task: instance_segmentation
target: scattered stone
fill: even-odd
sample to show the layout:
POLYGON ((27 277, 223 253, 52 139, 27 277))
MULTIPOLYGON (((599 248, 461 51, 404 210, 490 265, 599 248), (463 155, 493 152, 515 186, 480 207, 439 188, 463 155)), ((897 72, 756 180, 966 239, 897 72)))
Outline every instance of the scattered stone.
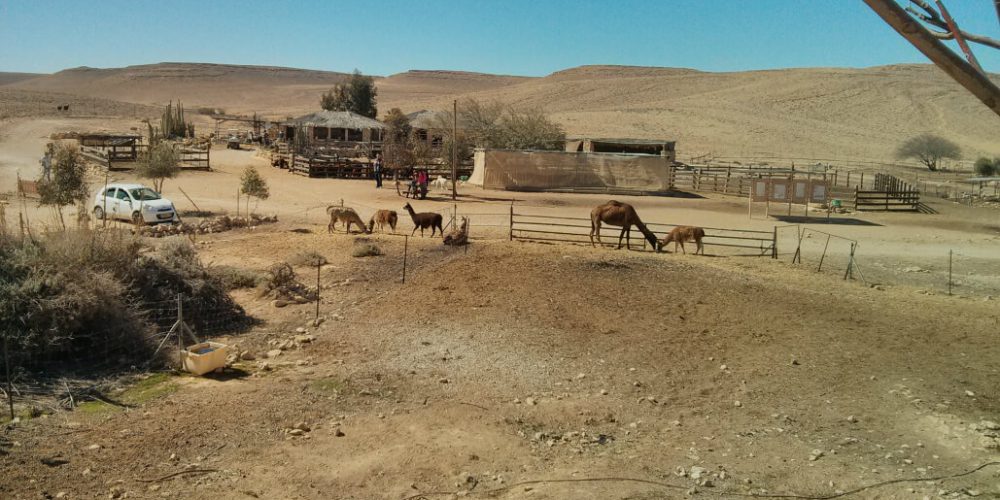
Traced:
POLYGON ((579 373, 576 377, 578 379, 584 379, 586 376, 587 375, 583 373, 579 373))
POLYGON ((609 392, 605 389, 602 389, 600 392, 601 395, 607 395, 608 393, 609 392))
POLYGON ((299 421, 301 422, 296 423, 293 428, 301 430, 305 432, 309 432, 312 430, 310 426, 305 422, 303 421, 299 421))
POLYGON ((729 368, 728 367, 726 364, 722 364, 720 367, 720 370, 725 371, 729 368))
POLYGON ((279 349, 273 349, 275 350, 271 350, 266 353, 265 357, 271 359, 276 358, 282 354, 282 351, 279 349))
POLYGON ((55 496, 55 498, 60 499, 58 498, 63 498, 67 496, 67 492, 63 491, 59 491, 55 496))
POLYGON ((537 404, 537 402, 534 398, 530 397, 527 397, 525 401, 527 405, 533 406, 537 404))
POLYGON ((256 359, 255 355, 248 351, 242 351, 239 356, 239 359, 243 361, 252 361, 256 359))
POLYGON ((703 475, 705 475, 707 471, 705 468, 698 466, 693 466, 687 471, 688 476, 692 479, 697 480, 701 479, 703 475))
POLYGON ((294 331, 297 333, 302 334, 306 333, 306 329, 303 327, 299 327, 294 331))
POLYGON ((316 337, 312 335, 296 335, 294 338, 295 342, 301 344, 311 343, 316 340, 316 337))
POLYGON ((303 436, 306 432, 300 429, 292 429, 288 431, 288 435, 289 434, 293 436, 303 436))
POLYGON ((850 415, 847 417, 847 421, 851 423, 857 423, 858 421, 858 420, 854 415, 850 415))
POLYGON ((81 473, 81 475, 86 476, 90 475, 92 472, 90 468, 85 468, 81 473))
POLYGON ((88 446, 87 445, 86 449, 91 451, 95 451, 101 449, 101 445, 97 444, 92 444, 88 446))
POLYGON ((276 308, 281 308, 285 307, 290 304, 289 303, 288 301, 281 299, 274 299, 276 300, 272 300, 271 305, 276 308))
POLYGON ((742 405, 741 401, 737 400, 738 401, 734 401, 734 406, 737 407, 742 407, 742 405))
POLYGON ((447 384, 451 382, 450 381, 448 378, 440 378, 439 381, 439 383, 443 384, 447 384))
POLYGON ((809 456, 809 461, 815 461, 824 456, 824 452, 822 450, 818 449, 813 449, 815 450, 812 450, 809 456))
POLYGON ((975 395, 974 391, 966 390, 965 393, 966 396, 970 397, 974 397, 975 395))
POLYGON ((334 436, 337 437, 341 437, 345 436, 344 432, 338 428, 334 432, 334 436))

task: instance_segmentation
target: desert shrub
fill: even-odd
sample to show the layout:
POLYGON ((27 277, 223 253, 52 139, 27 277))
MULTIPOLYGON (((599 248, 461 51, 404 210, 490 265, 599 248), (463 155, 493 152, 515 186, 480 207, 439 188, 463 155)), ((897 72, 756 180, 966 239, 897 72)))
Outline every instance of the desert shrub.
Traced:
POLYGON ((152 180, 154 189, 158 192, 162 191, 162 186, 165 179, 176 177, 181 171, 179 155, 170 142, 159 142, 151 147, 142 159, 136 163, 135 173, 141 178, 147 178, 152 180))
POLYGON ((262 296, 293 302, 302 302, 315 300, 317 296, 316 291, 308 287, 297 280, 296 274, 291 264, 284 262, 280 262, 269 267, 265 276, 263 285, 262 296))
POLYGON ((243 268, 232 266, 214 266, 209 268, 209 272, 216 280, 217 278, 226 290, 232 290, 248 288, 253 288, 263 283, 264 279, 263 275, 255 271, 243 268))
POLYGON ((382 249, 372 242, 358 241, 353 247, 352 252, 352 256, 358 258, 383 255, 382 249))
POLYGON ((1000 158, 990 159, 985 157, 981 157, 974 163, 974 171, 979 176, 987 177, 1000 174, 1000 158))
POLYGON ((287 260, 288 263, 294 266, 311 266, 324 265, 328 263, 328 260, 322 255, 314 251, 303 251, 290 256, 287 260))
POLYGON ((125 231, 97 231, 79 230, 51 234, 35 239, 19 239, 0 235, 0 332, 11 341, 15 365, 26 369, 79 370, 94 373, 155 361, 151 356, 156 340, 153 333, 165 331, 175 319, 175 311, 162 317, 152 313, 161 309, 171 309, 178 293, 184 293, 185 317, 198 334, 223 326, 234 328, 247 322, 244 312, 226 293, 222 282, 207 272, 186 240, 163 245, 155 252, 145 252, 139 241, 125 231))

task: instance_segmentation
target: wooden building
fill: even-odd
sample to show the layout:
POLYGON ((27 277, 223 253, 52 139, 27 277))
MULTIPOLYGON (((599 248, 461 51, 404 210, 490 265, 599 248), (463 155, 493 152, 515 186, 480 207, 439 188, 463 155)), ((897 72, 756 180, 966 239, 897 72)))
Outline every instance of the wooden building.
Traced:
POLYGON ((376 152, 380 150, 386 126, 379 121, 347 111, 329 111, 323 110, 282 123, 281 128, 287 141, 294 142, 296 134, 303 130, 307 135, 306 143, 312 148, 356 148, 360 146, 370 146, 369 151, 376 152))

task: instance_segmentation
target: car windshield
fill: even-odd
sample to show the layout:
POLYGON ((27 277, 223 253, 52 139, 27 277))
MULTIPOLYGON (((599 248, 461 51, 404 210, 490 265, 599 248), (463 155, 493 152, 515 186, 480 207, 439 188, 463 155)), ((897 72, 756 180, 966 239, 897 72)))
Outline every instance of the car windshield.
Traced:
POLYGON ((137 188, 137 189, 128 190, 133 199, 142 201, 151 200, 157 200, 162 197, 156 192, 148 188, 137 188))

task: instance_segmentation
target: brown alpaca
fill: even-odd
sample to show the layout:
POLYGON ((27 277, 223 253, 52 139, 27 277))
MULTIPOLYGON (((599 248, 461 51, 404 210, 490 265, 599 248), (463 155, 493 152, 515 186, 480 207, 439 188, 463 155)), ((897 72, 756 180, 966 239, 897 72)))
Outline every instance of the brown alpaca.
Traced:
POLYGON ((378 209, 369 221, 368 230, 369 233, 373 232, 376 225, 378 225, 380 231, 384 232, 384 228, 387 223, 394 234, 398 218, 397 212, 392 210, 378 209))
POLYGON ((442 237, 444 236, 442 227, 443 219, 442 215, 435 213, 415 213, 412 207, 409 203, 406 203, 403 208, 408 211, 415 226, 411 236, 414 235, 418 227, 421 231, 421 235, 423 238, 424 229, 428 227, 432 229, 432 238, 435 234, 435 230, 440 231, 442 237))
POLYGON ((665 246, 671 242, 675 243, 675 254, 679 244, 683 253, 687 254, 684 245, 685 241, 695 241, 697 246, 695 256, 700 252, 704 256, 704 247, 702 240, 706 234, 701 227, 687 226, 677 226, 670 231, 657 245, 657 251, 661 251, 663 246, 665 246))
POLYGON ((592 224, 590 235, 592 245, 596 246, 594 239, 596 234, 597 243, 601 243, 600 232, 602 222, 610 225, 623 227, 620 235, 617 248, 620 249, 622 245, 622 239, 625 238, 626 247, 630 249, 629 241, 631 226, 635 225, 655 249, 657 243, 656 236, 642 223, 635 210, 631 205, 612 200, 594 208, 591 213, 591 220, 592 224))
POLYGON ((348 207, 334 206, 328 206, 326 210, 330 217, 330 221, 328 225, 328 233, 333 233, 338 222, 346 224, 346 232, 350 234, 352 224, 357 226, 363 232, 368 233, 367 228, 363 221, 354 209, 348 207))

